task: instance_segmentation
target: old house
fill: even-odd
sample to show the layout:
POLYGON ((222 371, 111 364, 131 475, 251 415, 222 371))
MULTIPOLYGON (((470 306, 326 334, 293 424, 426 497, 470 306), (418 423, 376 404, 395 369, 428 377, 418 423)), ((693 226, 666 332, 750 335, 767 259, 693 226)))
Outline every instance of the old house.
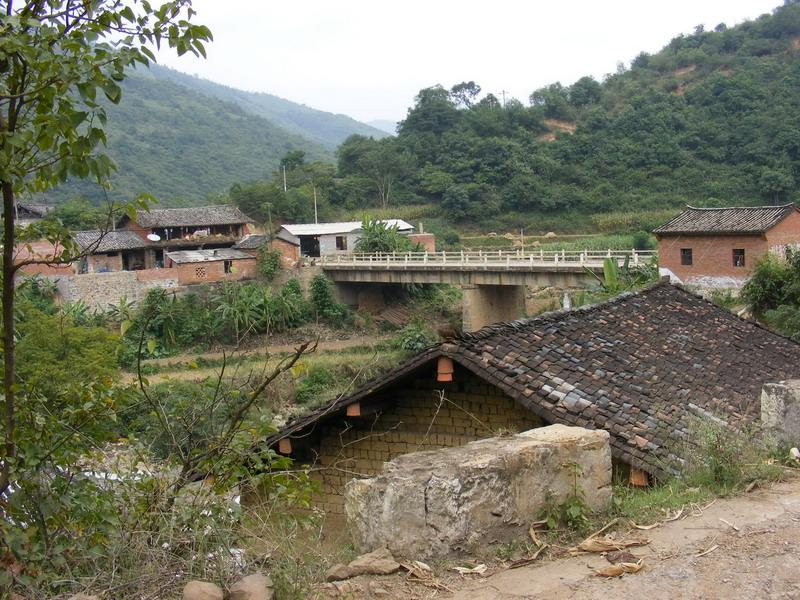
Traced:
POLYGON ((251 279, 256 276, 256 258, 248 253, 232 248, 222 248, 218 249, 188 250, 171 251, 165 252, 165 268, 176 271, 178 283, 184 285, 199 283, 251 279))
POLYGON ((253 221, 234 206, 220 205, 194 208, 158 209, 138 213, 135 221, 125 215, 117 224, 114 230, 102 232, 98 230, 81 231, 75 232, 75 240, 81 250, 87 254, 75 268, 78 273, 134 271, 168 267, 165 263, 165 251, 232 248, 239 241, 249 236, 249 228, 253 221))
POLYGON ((506 430, 521 431, 553 423, 608 430, 618 468, 640 481, 665 476, 681 467, 696 419, 712 415, 732 425, 744 424, 759 415, 759 394, 764 383, 800 376, 800 345, 718 307, 683 288, 662 282, 638 292, 624 294, 600 304, 549 313, 530 319, 495 324, 432 347, 358 389, 290 422, 267 442, 302 463, 313 464, 323 490, 322 506, 332 515, 343 514, 342 486, 353 476, 376 474, 383 462, 408 452, 461 445, 506 430))
POLYGON ((53 210, 54 207, 50 205, 39 203, 24 203, 20 202, 16 204, 16 224, 22 227, 40 221, 46 217, 49 212, 53 210))
POLYGON ((800 246, 800 210, 792 204, 777 206, 712 208, 697 208, 689 206, 680 214, 653 231, 658 240, 659 267, 667 269, 686 284, 704 287, 740 287, 749 276, 758 258, 768 252, 784 256, 786 246, 800 246))
MULTIPOLYGON (((302 257, 319 257, 325 255, 350 253, 354 251, 355 245, 360 237, 362 222, 358 221, 312 224, 286 224, 281 226, 273 243, 273 247, 278 248, 282 255, 295 261, 302 257)), ((405 221, 398 219, 387 219, 380 221, 390 227, 395 228, 400 234, 407 235, 413 233, 414 227, 405 221)))

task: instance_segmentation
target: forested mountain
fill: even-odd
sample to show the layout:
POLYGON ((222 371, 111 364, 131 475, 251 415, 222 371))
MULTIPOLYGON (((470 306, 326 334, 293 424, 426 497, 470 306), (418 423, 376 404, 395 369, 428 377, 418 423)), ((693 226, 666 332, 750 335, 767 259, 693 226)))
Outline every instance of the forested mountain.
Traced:
POLYGON ((270 94, 243 91, 153 64, 150 71, 156 78, 180 84, 208 96, 238 105, 247 112, 264 118, 281 127, 333 150, 350 135, 357 134, 378 138, 386 137, 387 133, 379 128, 373 127, 342 114, 336 114, 314 109, 270 94))
POLYGON ((800 180, 800 4, 793 0, 771 13, 729 29, 722 23, 709 32, 699 26, 693 35, 679 35, 655 55, 641 54, 601 82, 586 76, 568 87, 557 83, 532 92, 527 104, 514 100, 503 106, 493 95, 483 95, 475 82, 461 83, 449 89, 439 86, 421 90, 394 138, 375 140, 353 135, 338 150, 338 170, 326 196, 334 206, 392 206, 421 203, 432 204, 445 218, 491 226, 535 226, 538 216, 545 215, 675 207, 684 204, 774 203, 797 199, 800 180))
MULTIPOLYGON (((267 120, 249 113, 237 105, 204 95, 172 82, 157 79, 148 73, 133 72, 122 84, 122 99, 118 105, 108 104, 107 152, 118 165, 118 171, 112 178, 111 198, 128 199, 142 192, 152 193, 163 206, 202 203, 219 196, 235 182, 263 178, 278 167, 282 156, 292 150, 303 150, 310 157, 322 160, 332 160, 332 152, 297 134, 289 132, 267 120)), ((85 198, 95 201, 103 197, 103 191, 95 184, 76 180, 47 192, 47 201, 58 201, 73 197, 85 198)))

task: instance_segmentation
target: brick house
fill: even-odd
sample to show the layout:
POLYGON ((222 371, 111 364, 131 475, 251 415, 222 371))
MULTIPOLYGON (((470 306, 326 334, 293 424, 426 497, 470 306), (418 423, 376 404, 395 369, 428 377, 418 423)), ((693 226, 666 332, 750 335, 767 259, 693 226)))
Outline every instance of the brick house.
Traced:
POLYGON ((234 206, 220 205, 193 208, 161 209, 139 212, 133 221, 126 215, 117 224, 115 230, 102 232, 98 230, 79 231, 74 234, 75 240, 82 251, 89 254, 75 266, 78 273, 144 270, 165 267, 165 252, 172 251, 230 248, 244 238, 249 237, 249 228, 253 221, 234 206))
POLYGON ((750 275, 757 260, 767 252, 784 256, 787 246, 800 247, 800 210, 792 204, 777 206, 713 208, 697 208, 689 206, 680 214, 653 231, 658 241, 659 267, 668 270, 684 283, 695 286, 728 288, 741 287, 750 275))
POLYGON ((256 276, 257 262, 256 258, 240 250, 230 248, 170 251, 165 253, 165 269, 176 272, 179 285, 226 281, 236 281, 246 279, 252 279, 256 276))
POLYGON ((600 304, 545 314, 535 318, 491 325, 432 347, 357 390, 292 421, 266 442, 301 463, 314 465, 313 475, 321 482, 321 506, 335 518, 343 512, 342 486, 352 477, 374 475, 386 461, 404 453, 459 445, 506 430, 519 431, 555 423, 608 430, 616 466, 640 480, 666 476, 678 470, 696 418, 713 415, 735 426, 760 416, 760 390, 764 383, 800 376, 800 345, 718 307, 683 288, 662 282, 638 292, 624 294, 600 304))

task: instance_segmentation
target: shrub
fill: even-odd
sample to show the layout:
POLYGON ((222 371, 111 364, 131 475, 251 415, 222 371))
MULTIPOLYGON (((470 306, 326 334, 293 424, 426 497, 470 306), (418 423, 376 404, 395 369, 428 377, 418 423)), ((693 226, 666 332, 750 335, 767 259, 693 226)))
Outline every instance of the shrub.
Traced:
POLYGON ((301 379, 297 384, 295 392, 295 397, 297 402, 302 405, 308 405, 313 403, 326 393, 330 394, 330 391, 335 382, 335 377, 331 370, 325 367, 315 365, 310 368, 306 376, 301 379))
POLYGON ((419 352, 435 344, 438 340, 437 336, 426 327, 420 319, 415 319, 398 332, 392 341, 392 347, 410 352, 419 352))
POLYGON ((266 281, 272 281, 277 273, 281 268, 281 255, 278 250, 269 248, 268 244, 264 244, 258 251, 257 264, 259 273, 266 281))
POLYGON ((775 479, 780 477, 782 469, 771 460, 772 449, 757 429, 751 428, 746 430, 734 429, 718 419, 711 417, 696 420, 692 427, 692 439, 687 444, 686 454, 688 458, 683 472, 690 483, 710 488, 721 494, 726 494, 741 488, 757 479, 775 479))
POLYGON ((314 276, 310 283, 310 292, 311 304, 315 313, 317 320, 323 320, 335 327, 342 327, 348 324, 352 318, 350 311, 346 305, 335 301, 332 283, 325 275, 320 273, 314 276))

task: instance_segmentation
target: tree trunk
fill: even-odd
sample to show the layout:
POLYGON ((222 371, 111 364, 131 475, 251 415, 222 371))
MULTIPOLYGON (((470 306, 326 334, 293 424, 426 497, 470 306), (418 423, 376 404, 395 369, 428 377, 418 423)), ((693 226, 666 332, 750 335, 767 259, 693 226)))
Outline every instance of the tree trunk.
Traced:
POLYGON ((14 281, 15 270, 13 265, 14 251, 14 231, 15 219, 14 192, 11 182, 2 182, 3 210, 2 295, 3 357, 4 378, 3 383, 4 405, 4 437, 5 449, 0 477, 0 495, 5 493, 11 483, 11 462, 15 456, 15 400, 14 377, 15 370, 14 341, 14 302, 15 298, 14 281))

